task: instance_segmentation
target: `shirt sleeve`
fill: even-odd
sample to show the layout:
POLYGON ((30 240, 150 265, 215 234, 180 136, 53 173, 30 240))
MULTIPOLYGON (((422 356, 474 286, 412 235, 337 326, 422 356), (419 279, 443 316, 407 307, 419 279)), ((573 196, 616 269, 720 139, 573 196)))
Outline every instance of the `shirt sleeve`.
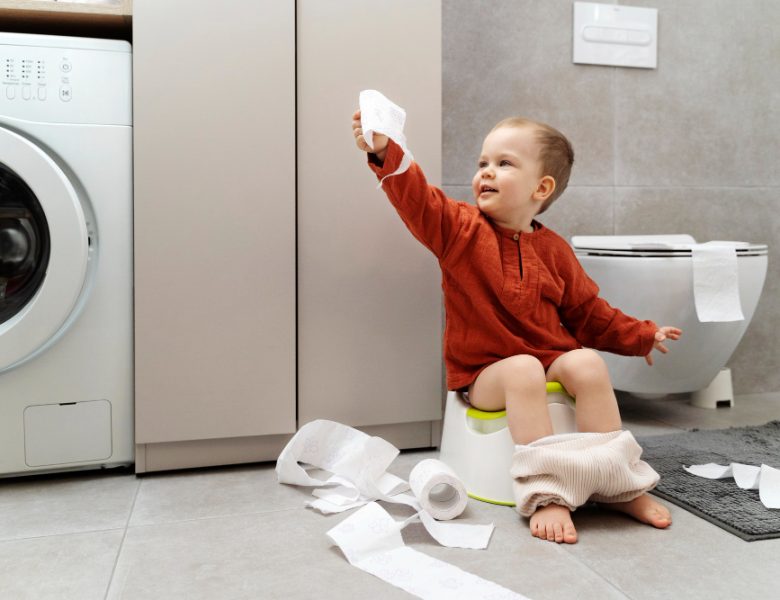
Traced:
POLYGON ((644 356, 652 352, 656 332, 658 328, 654 322, 647 320, 641 321, 622 312, 598 296, 599 290, 598 286, 586 273, 574 254, 567 246, 569 255, 566 261, 566 268, 569 272, 565 274, 566 287, 559 312, 563 324, 582 346, 629 356, 644 356))
MULTIPOLYGON (((413 162, 408 170, 403 173, 389 177, 382 182, 382 187, 392 204, 411 233, 440 259, 446 254, 448 241, 458 226, 459 218, 458 203, 446 197, 442 190, 428 184, 423 172, 417 163, 413 162)), ((390 139, 383 165, 377 164, 375 155, 369 154, 368 159, 369 166, 379 179, 391 174, 399 167, 404 152, 390 139)))

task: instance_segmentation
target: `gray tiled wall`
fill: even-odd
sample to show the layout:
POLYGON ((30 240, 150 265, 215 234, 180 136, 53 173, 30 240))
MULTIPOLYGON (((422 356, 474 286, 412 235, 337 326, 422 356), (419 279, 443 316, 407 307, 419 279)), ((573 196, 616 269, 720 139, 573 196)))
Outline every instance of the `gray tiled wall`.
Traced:
POLYGON ((780 307, 774 300, 780 288, 780 262, 777 249, 780 195, 780 2, 773 0, 636 0, 615 3, 659 8, 658 69, 651 70, 572 64, 572 0, 443 0, 443 179, 445 190, 456 198, 471 199, 470 182, 483 137, 498 120, 514 114, 548 122, 566 133, 574 145, 577 160, 568 191, 540 220, 568 238, 575 234, 690 233, 699 240, 728 239, 770 244, 769 269, 764 293, 752 323, 730 363, 737 393, 779 391, 780 307))

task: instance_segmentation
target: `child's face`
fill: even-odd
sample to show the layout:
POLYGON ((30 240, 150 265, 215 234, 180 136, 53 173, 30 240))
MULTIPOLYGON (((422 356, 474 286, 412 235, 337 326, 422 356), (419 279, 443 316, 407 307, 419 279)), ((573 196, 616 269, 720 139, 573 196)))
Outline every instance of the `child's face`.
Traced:
POLYGON ((520 220, 531 220, 542 204, 534 201, 534 196, 538 189, 542 176, 542 167, 538 158, 539 152, 535 129, 528 127, 502 127, 493 131, 485 138, 477 170, 472 182, 473 193, 480 210, 498 224, 512 228, 520 220))

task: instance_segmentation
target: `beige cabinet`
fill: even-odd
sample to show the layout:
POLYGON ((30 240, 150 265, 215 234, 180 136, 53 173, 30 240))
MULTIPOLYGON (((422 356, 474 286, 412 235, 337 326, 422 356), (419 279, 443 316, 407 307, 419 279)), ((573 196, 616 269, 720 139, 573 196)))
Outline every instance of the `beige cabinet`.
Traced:
POLYGON ((377 87, 410 111, 407 131, 412 147, 433 183, 440 179, 440 2, 244 0, 216 3, 209 0, 134 0, 134 46, 136 409, 136 467, 138 472, 274 459, 298 426, 316 418, 334 419, 383 436, 404 448, 435 444, 442 400, 441 309, 438 272, 434 258, 407 233, 353 144, 349 121, 361 88, 377 87), (402 37, 407 48, 392 54, 352 43, 370 31, 391 40, 402 37))
POLYGON ((417 430, 418 442, 385 429, 377 432, 400 445, 431 446, 431 422, 441 419, 442 383, 441 346, 442 329, 440 275, 435 258, 408 232, 367 167, 364 153, 358 152, 351 134, 350 118, 362 89, 376 88, 407 110, 406 135, 415 157, 432 183, 441 184, 441 2, 412 0, 341 0, 337 2, 298 0, 298 48, 298 309, 299 425, 317 418, 328 418, 355 426, 404 424, 407 434, 417 430))
POLYGON ((294 3, 281 1, 135 0, 134 5, 134 92, 136 443, 138 471, 263 458, 268 439, 295 432, 295 120, 294 3))

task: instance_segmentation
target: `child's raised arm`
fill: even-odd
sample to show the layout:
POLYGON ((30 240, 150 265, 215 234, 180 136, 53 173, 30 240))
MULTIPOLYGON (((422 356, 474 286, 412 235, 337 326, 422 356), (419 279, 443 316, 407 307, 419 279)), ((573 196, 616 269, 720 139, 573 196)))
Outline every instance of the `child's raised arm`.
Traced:
POLYGON ((388 137, 382 134, 374 133, 373 137, 374 147, 368 145, 363 135, 360 109, 352 115, 352 122, 353 134, 355 138, 357 147, 361 150, 376 155, 379 163, 383 163, 385 158, 388 141, 388 137))

